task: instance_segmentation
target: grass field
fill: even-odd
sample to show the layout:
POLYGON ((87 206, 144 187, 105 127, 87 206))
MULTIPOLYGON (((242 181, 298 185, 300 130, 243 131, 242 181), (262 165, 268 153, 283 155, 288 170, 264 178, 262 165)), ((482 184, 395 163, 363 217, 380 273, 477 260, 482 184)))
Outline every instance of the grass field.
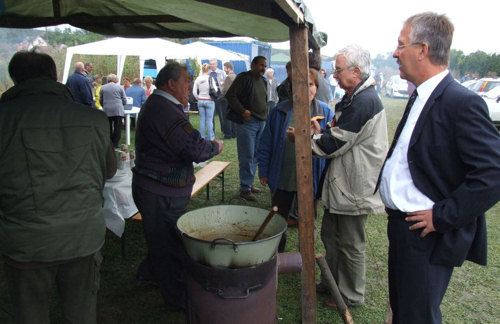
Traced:
MULTIPOLYGON (((104 260, 101 272, 101 286, 98 299, 98 322, 103 324, 114 323, 186 323, 186 316, 180 312, 168 312, 164 310, 160 294, 157 289, 149 287, 137 287, 135 279, 135 272, 146 251, 141 222, 127 220, 126 231, 127 258, 121 258, 121 240, 108 230, 105 244, 102 250, 104 260)), ((443 319, 444 323, 500 323, 500 204, 496 204, 488 213, 488 246, 489 265, 483 267, 467 262, 455 271, 442 305, 443 319)), ((373 215, 368 218, 366 229, 368 242, 367 249, 367 290, 365 306, 351 309, 355 323, 383 323, 388 309, 386 215, 373 215)), ((301 323, 301 291, 300 274, 289 274, 279 276, 277 303, 277 312, 283 324, 301 323)), ((225 173, 226 179, 225 204, 245 204, 238 196, 239 186, 236 147, 236 140, 224 140, 224 152, 213 159, 233 162, 225 173)), ((387 112, 389 138, 391 138, 404 108, 405 100, 382 98, 387 112)), ((211 187, 211 198, 208 202, 203 191, 189 203, 189 210, 221 204, 220 186, 215 181, 211 187)), ((9 316, 11 307, 7 293, 3 271, 0 271, 0 323, 13 323, 9 316)), ((337 312, 324 308, 323 303, 326 297, 319 294, 317 309, 317 324, 343 323, 337 312)), ((287 251, 298 251, 298 233, 296 227, 288 229, 287 251)), ((269 210, 271 206, 268 189, 258 196, 258 202, 247 204, 269 210)), ((316 253, 325 252, 319 236, 322 213, 317 219, 316 238, 316 253)), ((53 323, 62 323, 56 299, 53 301, 53 323)), ((198 121, 197 116, 191 116, 192 123, 197 127, 198 121)), ((221 137, 219 124, 217 123, 217 138, 221 137)), ((315 270, 319 279, 319 269, 315 270)))

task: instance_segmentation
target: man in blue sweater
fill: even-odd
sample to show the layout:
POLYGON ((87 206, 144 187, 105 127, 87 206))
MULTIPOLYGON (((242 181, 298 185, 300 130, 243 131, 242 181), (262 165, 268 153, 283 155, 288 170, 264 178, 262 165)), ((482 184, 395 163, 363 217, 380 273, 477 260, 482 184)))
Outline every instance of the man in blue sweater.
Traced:
POLYGON ((81 62, 77 62, 75 65, 75 70, 73 74, 69 76, 66 84, 69 88, 74 98, 75 102, 79 103, 93 107, 94 105, 92 90, 84 73, 84 64, 81 62))

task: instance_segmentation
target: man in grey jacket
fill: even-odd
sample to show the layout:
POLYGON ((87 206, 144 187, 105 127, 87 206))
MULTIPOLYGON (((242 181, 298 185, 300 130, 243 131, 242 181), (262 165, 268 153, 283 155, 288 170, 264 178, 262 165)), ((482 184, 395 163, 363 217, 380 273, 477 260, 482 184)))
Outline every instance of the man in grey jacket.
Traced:
MULTIPOLYGON (((351 45, 336 53, 335 77, 346 94, 335 108, 335 117, 332 127, 322 131, 317 122, 312 122, 313 133, 312 147, 314 155, 331 159, 330 163, 326 171, 322 191, 322 198, 325 209, 321 232, 321 237, 326 249, 326 259, 347 306, 359 306, 365 304, 365 225, 368 214, 384 212, 384 207, 378 195, 374 193, 378 175, 387 151, 387 132, 385 111, 374 87, 375 81, 370 75, 370 55, 368 51, 356 45, 351 45)), ((325 305, 332 308, 336 306, 332 300, 326 300, 325 305)), ((322 289, 325 285, 319 284, 318 291, 322 289)))
POLYGON ((124 90, 118 83, 118 77, 114 74, 109 74, 107 77, 108 83, 102 86, 100 92, 99 99, 104 111, 108 117, 110 128, 110 137, 115 148, 118 148, 121 136, 121 132, 122 120, 124 116, 124 106, 127 102, 127 98, 124 90))

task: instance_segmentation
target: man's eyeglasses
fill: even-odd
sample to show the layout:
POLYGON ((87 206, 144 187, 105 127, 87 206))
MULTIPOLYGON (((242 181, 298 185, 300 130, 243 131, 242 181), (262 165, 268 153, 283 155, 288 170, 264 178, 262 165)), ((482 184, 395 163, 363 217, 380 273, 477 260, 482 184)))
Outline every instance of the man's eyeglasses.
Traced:
POLYGON ((338 74, 337 75, 343 72, 345 69, 349 69, 349 67, 345 68, 335 68, 334 70, 334 74, 338 74))
POLYGON ((421 42, 416 42, 414 43, 399 45, 396 47, 396 50, 399 51, 405 48, 410 46, 414 46, 424 44, 421 42))

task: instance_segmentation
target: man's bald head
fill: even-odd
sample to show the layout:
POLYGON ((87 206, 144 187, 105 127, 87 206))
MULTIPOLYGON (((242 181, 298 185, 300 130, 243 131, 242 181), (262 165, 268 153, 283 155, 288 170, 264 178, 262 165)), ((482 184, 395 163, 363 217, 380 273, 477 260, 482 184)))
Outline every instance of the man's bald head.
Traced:
POLYGON ((83 72, 84 68, 84 66, 83 62, 76 62, 75 65, 75 71, 82 72, 83 72))

